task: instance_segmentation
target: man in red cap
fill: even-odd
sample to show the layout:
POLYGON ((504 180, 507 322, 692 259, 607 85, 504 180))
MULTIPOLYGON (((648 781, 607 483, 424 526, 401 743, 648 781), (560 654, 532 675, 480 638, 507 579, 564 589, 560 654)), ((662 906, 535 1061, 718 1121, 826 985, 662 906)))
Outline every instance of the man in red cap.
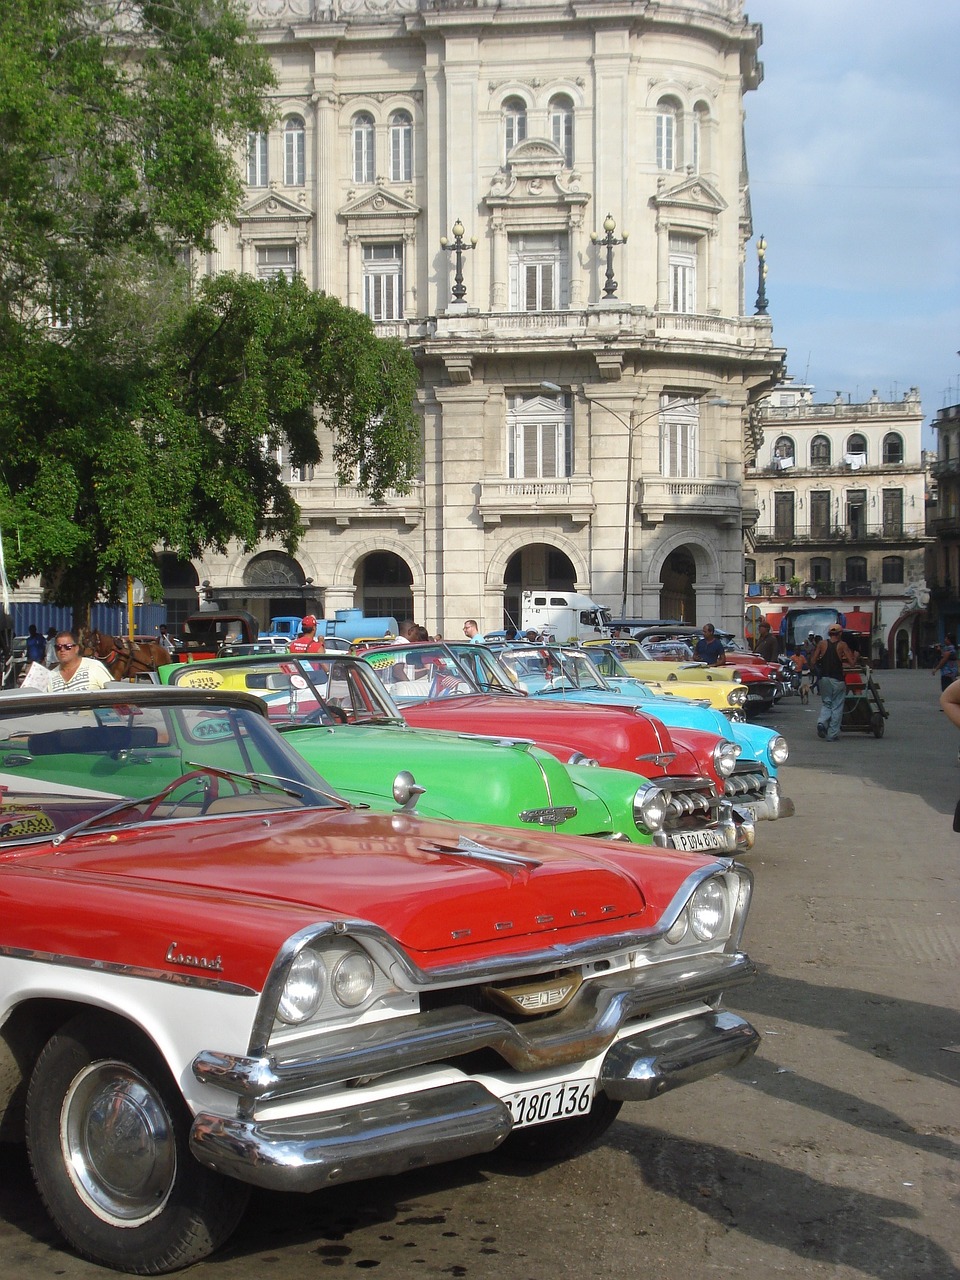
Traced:
POLYGON ((290 645, 290 653, 313 653, 322 651, 323 647, 322 643, 316 637, 317 618, 311 614, 302 618, 300 634, 290 645))

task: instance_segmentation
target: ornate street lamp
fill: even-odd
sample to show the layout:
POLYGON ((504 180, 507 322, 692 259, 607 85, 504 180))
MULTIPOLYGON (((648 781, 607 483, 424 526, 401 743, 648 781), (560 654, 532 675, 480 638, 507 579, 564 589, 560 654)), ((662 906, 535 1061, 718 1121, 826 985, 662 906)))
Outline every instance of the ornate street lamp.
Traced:
POLYGON ((605 298, 611 299, 615 298, 618 285, 614 277, 613 262, 613 250, 614 246, 626 243, 628 235, 625 231, 620 239, 613 235, 617 224, 609 212, 603 223, 605 234, 601 239, 596 231, 591 234, 591 241, 595 244, 606 248, 606 268, 605 283, 603 292, 605 298))
POLYGON ((463 253, 476 248, 478 238, 474 235, 468 245, 463 240, 465 228, 458 218, 451 229, 454 239, 451 244, 446 237, 441 237, 440 244, 443 249, 455 255, 455 281, 452 291, 452 297, 455 302, 462 302, 466 294, 467 290, 463 282, 463 253))
POLYGON ((756 315, 767 315, 767 298, 765 284, 767 273, 767 265, 765 259, 767 244, 762 234, 757 242, 756 249, 758 260, 758 290, 756 302, 756 315))

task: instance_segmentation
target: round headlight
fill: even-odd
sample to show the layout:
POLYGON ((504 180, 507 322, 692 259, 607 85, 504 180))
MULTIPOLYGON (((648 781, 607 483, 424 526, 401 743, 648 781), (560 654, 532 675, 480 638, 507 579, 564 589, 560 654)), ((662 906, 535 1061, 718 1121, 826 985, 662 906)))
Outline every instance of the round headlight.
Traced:
POLYGON ((775 766, 779 766, 783 764, 787 761, 789 754, 788 744, 785 738, 781 735, 777 735, 770 740, 768 747, 768 752, 769 758, 775 766))
POLYGON ((713 761, 717 773, 722 779, 730 776, 734 770, 738 758, 741 753, 741 748, 736 744, 728 740, 722 739, 715 745, 713 752, 713 761))
POLYGON ((353 1009, 363 1004, 368 998, 373 988, 375 977, 374 966, 367 955, 360 951, 351 951, 342 957, 335 967, 332 979, 332 991, 337 1001, 346 1008, 353 1009))
POLYGON ((637 826, 651 833, 659 831, 665 822, 668 810, 668 801, 664 792, 655 784, 647 784, 636 792, 634 800, 634 815, 637 826))
POLYGON ((696 937, 702 941, 713 941, 721 935, 725 925, 727 898, 723 887, 718 877, 712 877, 701 884, 692 895, 688 908, 691 926, 696 937))
POLYGON ((727 695, 728 705, 733 706, 740 707, 745 704, 747 697, 747 691, 745 687, 741 686, 736 686, 729 691, 727 695))
POLYGON ((283 1021, 289 1024, 298 1024, 312 1016, 320 1005, 326 985, 326 971, 320 956, 309 948, 304 948, 293 960, 278 1004, 277 1015, 283 1021))

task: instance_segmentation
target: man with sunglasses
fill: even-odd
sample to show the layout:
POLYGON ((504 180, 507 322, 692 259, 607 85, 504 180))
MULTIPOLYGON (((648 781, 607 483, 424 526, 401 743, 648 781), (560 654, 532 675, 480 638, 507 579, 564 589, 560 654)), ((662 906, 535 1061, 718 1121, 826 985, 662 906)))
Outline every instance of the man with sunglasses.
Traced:
POLYGON ((102 689, 111 683, 113 678, 104 664, 95 659, 81 656, 76 636, 71 631, 60 631, 55 638, 55 652, 58 666, 50 672, 48 692, 71 692, 102 689))
POLYGON ((811 662, 818 671, 821 697, 821 708, 816 729, 819 738, 834 742, 839 738, 846 694, 845 669, 857 666, 857 658, 842 638, 842 628, 837 624, 831 624, 827 637, 818 643, 813 653, 811 662))

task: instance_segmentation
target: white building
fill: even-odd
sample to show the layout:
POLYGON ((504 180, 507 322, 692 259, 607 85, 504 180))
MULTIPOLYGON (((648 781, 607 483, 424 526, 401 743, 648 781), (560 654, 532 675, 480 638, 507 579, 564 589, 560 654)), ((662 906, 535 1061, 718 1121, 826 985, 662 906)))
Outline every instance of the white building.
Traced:
POLYGON ((625 615, 669 615, 739 627, 742 609, 744 454, 751 456, 751 406, 776 380, 783 364, 767 316, 744 314, 757 276, 743 140, 744 94, 761 83, 760 28, 744 17, 741 0, 381 0, 250 0, 251 18, 278 75, 275 127, 248 140, 245 203, 238 224, 221 227, 200 271, 292 272, 371 316, 381 334, 401 337, 422 371, 423 475, 411 494, 376 505, 338 484, 327 461, 310 475, 287 474, 309 528, 294 560, 273 546, 163 569, 173 616, 195 606, 197 586, 208 581, 213 598, 270 614, 357 606, 458 636, 465 616, 494 629, 516 614, 523 587, 574 587, 625 615))
POLYGON ((759 412, 764 437, 754 467, 748 468, 747 484, 755 487, 756 524, 751 533, 745 567, 748 601, 768 614, 800 603, 792 597, 835 603, 843 611, 863 611, 872 617, 871 658, 884 649, 898 665, 906 665, 919 648, 919 620, 930 599, 923 569, 928 541, 925 523, 925 463, 922 448, 923 415, 918 390, 912 387, 900 401, 883 402, 875 390, 865 403, 853 404, 839 394, 829 403, 814 403, 811 388, 787 383, 770 393, 759 412))

